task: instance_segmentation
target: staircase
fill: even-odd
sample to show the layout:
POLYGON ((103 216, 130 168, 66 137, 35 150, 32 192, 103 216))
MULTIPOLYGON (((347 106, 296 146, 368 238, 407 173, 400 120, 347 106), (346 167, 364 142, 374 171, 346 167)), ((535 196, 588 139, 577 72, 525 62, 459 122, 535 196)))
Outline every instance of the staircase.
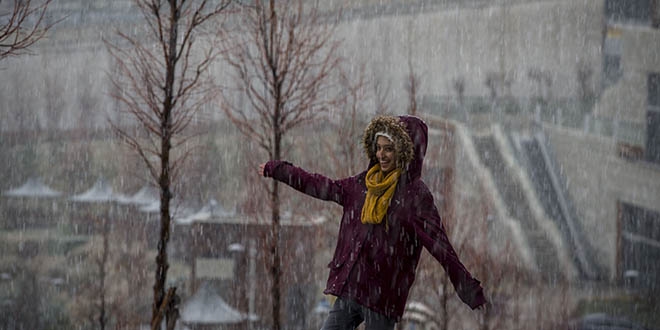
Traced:
POLYGON ((595 263, 594 253, 588 244, 581 227, 576 220, 575 212, 562 183, 554 160, 545 144, 545 138, 541 133, 529 138, 515 138, 514 142, 521 162, 526 170, 542 206, 548 218, 552 219, 559 230, 570 251, 569 255, 576 267, 581 278, 593 280, 597 279, 599 272, 595 263))
POLYGON ((523 188, 517 177, 511 174, 507 167, 503 156, 497 144, 493 135, 473 136, 473 143, 483 165, 490 171, 495 184, 500 195, 505 204, 509 216, 519 222, 522 232, 531 248, 532 254, 541 276, 545 279, 550 281, 565 277, 558 252, 545 230, 543 230, 534 216, 523 188))

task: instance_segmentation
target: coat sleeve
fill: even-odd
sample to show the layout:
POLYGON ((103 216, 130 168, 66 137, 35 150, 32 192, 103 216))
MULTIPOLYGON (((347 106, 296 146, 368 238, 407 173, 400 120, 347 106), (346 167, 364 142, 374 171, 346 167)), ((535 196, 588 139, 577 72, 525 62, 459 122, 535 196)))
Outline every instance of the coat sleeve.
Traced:
POLYGON ((322 200, 333 201, 343 206, 344 187, 344 180, 333 180, 322 175, 308 172, 285 161, 274 160, 266 163, 264 170, 264 177, 271 177, 276 180, 284 183, 305 194, 322 200))
POLYGON ((440 262, 448 275, 458 295, 463 302, 474 309, 486 303, 486 300, 480 282, 472 276, 462 263, 449 240, 436 207, 435 206, 432 195, 424 185, 424 189, 418 194, 415 200, 415 216, 413 220, 413 226, 417 236, 422 244, 430 253, 435 258, 440 262))

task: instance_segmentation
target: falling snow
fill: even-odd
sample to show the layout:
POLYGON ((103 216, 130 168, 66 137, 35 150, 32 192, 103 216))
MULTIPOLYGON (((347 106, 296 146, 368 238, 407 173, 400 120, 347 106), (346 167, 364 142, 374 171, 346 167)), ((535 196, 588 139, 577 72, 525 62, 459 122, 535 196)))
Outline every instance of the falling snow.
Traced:
MULTIPOLYGON (((368 161, 360 144, 364 127, 375 115, 413 112, 429 125, 429 144, 422 174, 457 254, 485 289, 490 308, 474 312, 460 302, 442 267, 426 251, 422 256, 400 329, 660 329, 660 304, 660 85, 660 4, 656 1, 606 0, 508 0, 495 2, 482 0, 351 0, 339 11, 339 1, 313 1, 336 27, 332 31, 339 63, 321 97, 328 101, 316 119, 289 130, 282 140, 282 158, 311 172, 333 178, 349 177, 367 169, 368 161)), ((0 329, 149 329, 162 197, 153 173, 111 126, 133 133, 152 151, 144 157, 157 160, 158 142, 140 130, 116 96, 132 95, 110 83, 119 70, 104 41, 127 48, 114 31, 118 30, 143 41, 149 30, 132 1, 60 0, 49 4, 45 23, 57 23, 25 54, 0 59, 0 329)), ((174 155, 184 160, 173 175, 167 280, 180 297, 178 329, 272 329, 272 241, 279 247, 282 275, 280 292, 282 329, 319 329, 336 299, 324 293, 329 267, 344 267, 332 262, 335 250, 342 212, 336 203, 315 200, 283 185, 279 185, 279 237, 272 237, 271 180, 258 176, 257 169, 270 158, 259 143, 245 137, 221 108, 228 103, 248 111, 246 119, 256 121, 254 98, 246 97, 221 55, 209 67, 208 77, 225 98, 196 95, 187 101, 204 103, 190 121, 185 139, 175 140, 174 155)), ((216 25, 223 36, 234 34, 240 11, 232 10, 216 25)), ((7 18, 14 1, 0 1, 0 35, 7 18)), ((273 123, 258 122, 255 127, 266 132, 273 123)), ((269 90, 253 91, 267 99, 269 90)))

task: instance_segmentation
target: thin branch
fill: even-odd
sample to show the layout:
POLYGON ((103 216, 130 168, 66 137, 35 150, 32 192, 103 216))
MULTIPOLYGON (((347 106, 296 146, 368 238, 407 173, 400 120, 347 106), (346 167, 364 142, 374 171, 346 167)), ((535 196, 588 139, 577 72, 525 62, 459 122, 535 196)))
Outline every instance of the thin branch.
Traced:
MULTIPOLYGON (((44 25, 47 9, 52 0, 45 0, 41 4, 33 6, 32 0, 14 0, 13 8, 6 22, 0 25, 0 60, 10 56, 18 56, 29 52, 29 48, 38 41, 45 37, 46 33, 56 24, 60 22, 63 18, 48 24, 44 25), (34 19, 34 24, 28 21, 34 19)), ((4 22, 5 17, 0 16, 4 22)))

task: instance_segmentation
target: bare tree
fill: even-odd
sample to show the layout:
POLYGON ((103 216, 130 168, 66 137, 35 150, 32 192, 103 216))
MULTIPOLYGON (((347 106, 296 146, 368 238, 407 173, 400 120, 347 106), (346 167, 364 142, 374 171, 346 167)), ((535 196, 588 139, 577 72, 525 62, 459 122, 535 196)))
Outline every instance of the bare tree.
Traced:
POLYGON ((45 21, 47 9, 52 0, 45 0, 39 4, 35 3, 31 0, 13 0, 14 3, 9 12, 5 13, 0 5, 0 60, 8 57, 21 55, 29 52, 29 47, 44 37, 48 30, 52 27, 54 23, 45 24, 45 21))
POLYGON ((94 90, 96 89, 94 75, 89 69, 83 69, 77 80, 83 84, 78 90, 77 97, 77 104, 79 105, 80 111, 77 120, 78 122, 76 126, 88 131, 94 129, 95 121, 94 114, 100 103, 99 94, 94 90))
MULTIPOLYGON (((147 268, 149 263, 146 256, 146 239, 143 227, 134 226, 135 221, 122 222, 118 213, 104 211, 90 215, 94 235, 86 245, 67 257, 69 263, 79 265, 83 272, 72 272, 72 282, 76 284, 76 289, 71 298, 70 314, 73 323, 85 328, 106 329, 135 328, 144 323, 143 316, 148 304, 143 301, 144 294, 148 294, 147 268)), ((113 210, 113 205, 99 205, 100 209, 113 210)))
POLYGON ((576 72, 576 76, 578 85, 577 92, 577 96, 582 112, 585 113, 591 110, 592 105, 593 105, 596 98, 596 95, 592 86, 593 76, 594 70, 588 63, 584 62, 580 62, 577 66, 576 72))
MULTIPOLYGON (((520 312, 517 308, 520 299, 518 293, 522 292, 522 280, 528 276, 524 270, 517 266, 513 260, 514 251, 510 241, 506 241, 502 243, 500 254, 495 254, 486 250, 484 246, 480 247, 474 247, 467 251, 470 261, 470 266, 488 288, 489 296, 489 308, 487 308, 480 314, 479 329, 484 330, 509 329, 513 326, 518 327, 513 320, 518 321, 520 317, 520 312)), ((487 239, 482 240, 486 246, 487 239)))
POLYGON ((462 77, 458 77, 452 80, 452 86, 457 98, 459 105, 463 106, 465 102, 465 79, 462 77))
POLYGON ((390 109, 389 110, 390 99, 389 101, 390 90, 390 86, 389 82, 383 84, 383 79, 377 77, 374 73, 374 77, 372 81, 372 84, 374 96, 374 104, 376 111, 376 115, 383 115, 388 113, 390 109))
MULTIPOLYGON (((434 127, 439 128, 442 133, 441 137, 436 141, 437 145, 433 145, 426 161, 427 167, 425 179, 432 191, 442 197, 439 202, 439 211, 447 234, 450 238, 457 254, 464 255, 464 251, 468 249, 469 243, 464 224, 468 221, 460 221, 455 217, 456 199, 454 188, 454 184, 456 169, 456 146, 454 141, 455 129, 454 125, 443 123, 434 123, 434 127), (438 164, 445 164, 441 167, 436 167, 438 164), (456 226, 463 227, 457 230, 456 226)), ((451 329, 451 324, 455 317, 455 307, 451 303, 451 299, 454 294, 454 290, 449 278, 437 262, 426 251, 421 259, 418 273, 421 281, 433 287, 432 294, 428 295, 433 307, 433 314, 427 316, 429 320, 437 325, 439 330, 451 329)), ((472 228, 482 221, 480 215, 476 214, 479 210, 472 207, 467 209, 469 215, 465 217, 470 220, 468 224, 472 228)), ((426 294, 428 290, 422 290, 426 294)))
POLYGON ((137 130, 130 130, 113 123, 113 128, 127 145, 140 155, 149 171, 151 179, 156 182, 160 190, 160 229, 153 296, 151 324, 152 329, 158 329, 165 318, 168 329, 173 329, 178 317, 176 287, 165 289, 168 267, 167 245, 170 237, 171 209, 170 205, 176 180, 192 150, 187 144, 195 136, 188 128, 198 112, 213 96, 213 90, 209 75, 209 68, 219 54, 214 44, 214 38, 223 35, 217 31, 212 32, 205 28, 225 12, 231 1, 189 0, 135 0, 135 4, 143 14, 148 32, 138 38, 123 32, 116 32, 124 45, 105 42, 117 65, 118 76, 111 77, 117 92, 113 96, 124 106, 120 109, 136 120, 137 130), (199 41, 208 41, 206 46, 199 41))
POLYGON ((417 97, 420 81, 419 77, 415 72, 411 61, 409 58, 408 63, 408 75, 405 86, 408 96, 408 114, 415 116, 417 115, 418 108, 418 104, 417 97))
MULTIPOLYGON (((61 127, 60 122, 65 112, 66 106, 63 96, 66 95, 65 90, 66 86, 61 80, 62 76, 58 70, 50 70, 48 69, 54 66, 53 59, 46 56, 42 56, 43 80, 44 85, 43 96, 45 100, 44 114, 44 123, 43 127, 46 133, 46 138, 57 142, 56 133, 61 127)), ((54 154, 56 151, 54 147, 50 152, 54 154)))
POLYGON ((484 82, 489 91, 490 99, 491 102, 497 102, 502 95, 502 87, 504 79, 504 74, 500 72, 488 72, 484 82))
POLYGON ((536 87, 536 92, 533 98, 536 103, 546 104, 550 101, 551 97, 552 79, 552 75, 550 71, 544 70, 537 68, 530 68, 528 72, 528 78, 533 81, 536 87))
POLYGON ((107 215, 103 215, 101 219, 102 241, 103 243, 100 255, 95 258, 94 262, 98 268, 98 281, 99 279, 96 295, 99 300, 96 307, 98 311, 98 321, 99 329, 105 330, 108 322, 109 316, 107 305, 107 301, 108 285, 107 281, 108 275, 108 271, 107 267, 110 249, 109 246, 110 224, 107 215))
POLYGON ((339 119, 331 125, 333 129, 336 133, 337 139, 334 143, 328 140, 323 141, 334 166, 336 177, 346 177, 354 174, 358 171, 363 150, 360 142, 363 129, 366 125, 365 111, 367 98, 367 82, 365 76, 365 66, 361 65, 356 73, 344 70, 340 70, 340 89, 338 103, 339 112, 338 115, 339 119))
POLYGON ((413 66, 413 62, 415 43, 414 37, 415 37, 414 29, 412 20, 409 20, 407 27, 407 57, 408 75, 405 81, 405 88, 408 95, 408 106, 407 113, 416 117, 418 108, 417 96, 419 87, 420 80, 413 66))
MULTIPOLYGON (((332 105, 332 98, 325 97, 329 92, 331 71, 338 65, 338 58, 335 53, 338 43, 332 39, 334 25, 324 20, 315 7, 305 8, 302 0, 276 1, 257 0, 243 8, 244 17, 241 24, 244 29, 236 34, 236 40, 225 58, 237 77, 237 94, 243 96, 250 106, 244 107, 241 102, 231 101, 235 95, 224 94, 223 110, 242 133, 251 139, 274 160, 281 159, 283 139, 288 132, 297 126, 313 119, 332 105)), ((269 193, 270 198, 272 226, 269 245, 271 259, 270 272, 272 280, 271 294, 273 301, 272 308, 273 329, 280 330, 280 300, 281 264, 278 243, 280 228, 279 193, 277 181, 273 180, 269 193)))
POLYGON ((13 83, 9 84, 8 94, 13 96, 8 101, 8 105, 4 111, 6 111, 5 120, 7 120, 6 127, 10 130, 14 130, 17 132, 37 132, 40 125, 37 114, 30 110, 37 107, 37 105, 34 88, 30 81, 29 72, 19 71, 14 71, 6 76, 13 83))

